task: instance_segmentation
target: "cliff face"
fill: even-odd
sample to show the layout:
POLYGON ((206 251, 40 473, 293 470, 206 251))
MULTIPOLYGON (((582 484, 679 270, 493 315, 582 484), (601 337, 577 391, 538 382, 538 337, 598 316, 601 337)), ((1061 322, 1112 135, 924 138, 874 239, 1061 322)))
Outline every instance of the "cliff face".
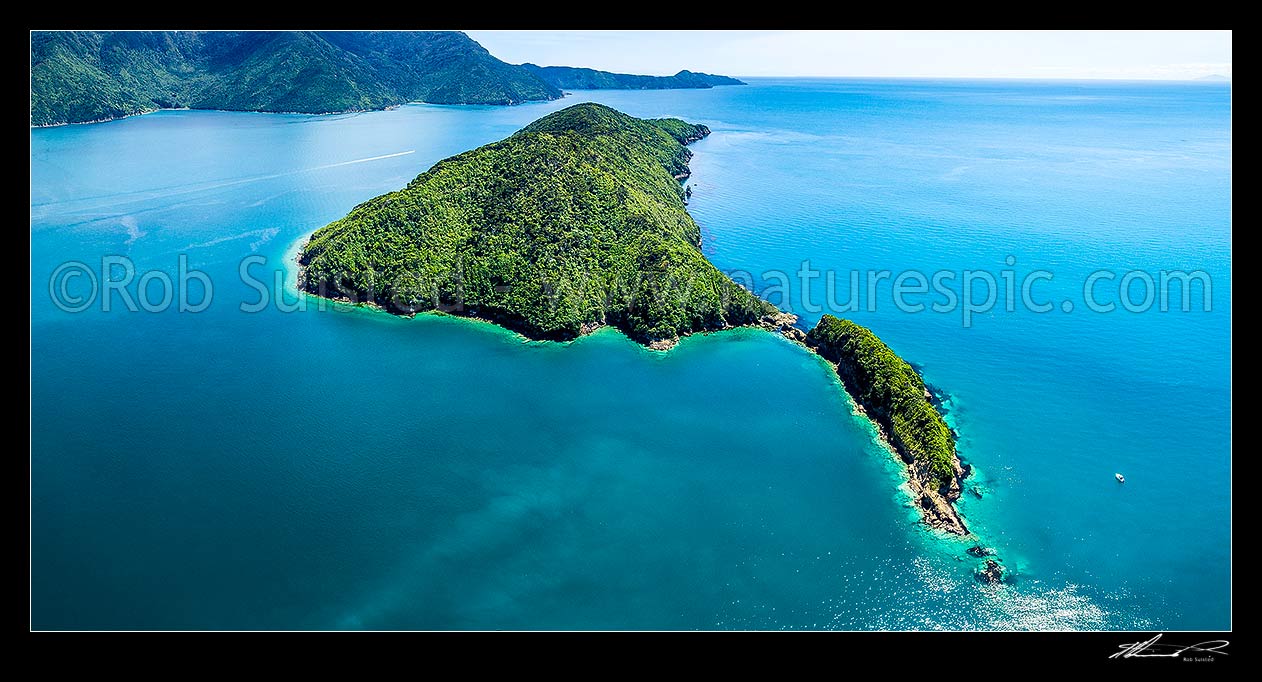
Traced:
POLYGON ((932 527, 958 535, 967 535, 968 531, 953 504, 960 497, 965 471, 956 453, 953 434, 935 408, 919 374, 869 330, 848 320, 826 315, 803 339, 804 343, 835 365, 844 385, 857 404, 877 426, 882 435, 907 466, 909 485, 916 496, 926 523, 932 527))
POLYGON ((918 502, 927 525, 934 528, 956 535, 966 536, 969 532, 953 503, 961 496, 961 480, 967 475, 957 457, 952 466, 953 473, 948 484, 944 486, 938 482, 922 463, 910 463, 909 468, 909 486, 918 497, 918 502))

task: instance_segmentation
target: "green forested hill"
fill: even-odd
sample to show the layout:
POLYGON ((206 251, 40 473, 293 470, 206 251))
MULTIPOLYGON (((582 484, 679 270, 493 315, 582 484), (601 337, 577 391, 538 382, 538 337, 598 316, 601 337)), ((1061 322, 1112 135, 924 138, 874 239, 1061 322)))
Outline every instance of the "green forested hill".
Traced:
POLYGON ((194 76, 190 55, 200 51, 198 41, 192 35, 142 32, 110 34, 87 32, 32 32, 31 37, 31 123, 37 125, 106 119, 164 107, 185 106, 190 81, 194 76))
POLYGON ((402 101, 420 101, 438 104, 513 104, 526 101, 555 99, 561 96, 559 89, 546 84, 522 67, 501 62, 479 44, 461 32, 429 32, 420 40, 415 33, 386 32, 325 32, 319 34, 322 38, 367 62, 385 83, 402 95, 402 101))
POLYGON ((586 68, 559 66, 542 67, 529 63, 522 65, 544 81, 556 87, 564 89, 702 89, 720 85, 745 85, 742 81, 731 77, 693 72, 684 69, 672 76, 650 76, 614 73, 586 68))
POLYGON ((814 329, 807 334, 805 342, 823 357, 838 364, 838 372, 854 400, 865 409, 869 417, 884 429, 891 443, 908 464, 920 463, 938 486, 947 486, 957 475, 958 462, 953 434, 929 399, 921 376, 870 330, 853 322, 825 314, 814 329))
POLYGON ((504 104, 560 98, 560 89, 546 83, 525 68, 501 62, 461 32, 33 32, 31 40, 31 123, 35 125, 101 120, 169 107, 311 113, 374 109, 410 101, 452 104, 504 104))
POLYGON ((103 32, 32 32, 31 37, 31 124, 38 125, 104 120, 165 108, 182 108, 311 113, 369 110, 415 101, 443 104, 508 104, 560 98, 562 88, 616 88, 627 89, 704 88, 739 80, 684 71, 670 77, 635 76, 575 68, 506 64, 463 33, 454 31, 234 32, 103 32))
POLYGON ((364 202, 343 218, 315 232, 300 256, 302 288, 311 293, 374 302, 398 314, 438 309, 492 319, 535 338, 568 339, 601 324, 613 325, 644 344, 667 345, 682 334, 756 322, 778 311, 722 274, 701 255, 699 228, 686 211, 678 178, 686 174, 690 152, 683 143, 708 135, 709 129, 676 120, 639 120, 600 104, 579 104, 544 117, 506 139, 438 162, 405 188, 364 202))

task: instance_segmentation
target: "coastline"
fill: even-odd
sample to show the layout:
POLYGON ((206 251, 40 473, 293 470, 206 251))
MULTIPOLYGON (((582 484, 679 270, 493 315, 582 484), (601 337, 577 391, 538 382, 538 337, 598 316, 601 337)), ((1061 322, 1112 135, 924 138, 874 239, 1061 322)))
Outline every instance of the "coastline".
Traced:
MULTIPOLYGON (((926 527, 963 538, 971 535, 954 503, 960 498, 969 468, 962 463, 954 447, 955 435, 944 425, 932 392, 925 386, 920 373, 885 345, 871 330, 826 314, 810 332, 800 328, 798 315, 779 310, 750 290, 747 295, 760 302, 762 309, 738 316, 739 324, 733 324, 722 316, 699 329, 680 332, 664 339, 638 335, 636 329, 619 326, 617 316, 610 325, 607 310, 590 314, 600 319, 581 321, 576 330, 560 328, 539 330, 510 310, 467 308, 460 302, 433 301, 434 310, 418 310, 410 303, 405 309, 380 298, 375 287, 362 294, 374 300, 358 300, 359 294, 328 296, 323 281, 317 287, 307 280, 304 258, 312 237, 322 228, 317 228, 299 238, 288 251, 285 262, 294 264, 292 284, 302 294, 337 303, 376 310, 411 319, 419 313, 433 313, 491 323, 530 341, 572 342, 607 326, 614 326, 631 341, 651 352, 667 352, 679 344, 683 337, 747 327, 759 328, 780 335, 828 363, 856 411, 875 427, 879 442, 901 460, 906 483, 926 527), (849 329, 859 330, 862 341, 880 352, 863 354, 839 351, 849 329), (872 388, 882 386, 890 372, 902 380, 900 391, 891 393, 888 387, 872 394, 872 388), (912 440, 897 424, 919 424, 912 440), (914 421, 929 413, 939 429, 914 421)), ((711 131, 706 126, 695 126, 683 141, 685 160, 694 156, 687 144, 704 139, 711 131)), ((677 183, 692 175, 686 161, 672 176, 677 183)))
MULTIPOLYGON (((30 124, 31 129, 53 128, 71 125, 85 125, 110 122, 149 114, 161 111, 201 111, 231 113, 246 113, 321 116, 332 116, 344 114, 388 111, 410 104, 427 104, 433 106, 454 106, 458 107, 477 106, 489 106, 493 107, 510 106, 556 101, 575 94, 569 91, 564 91, 556 98, 517 100, 495 103, 439 103, 416 100, 392 103, 378 107, 337 110, 318 112, 288 111, 270 111, 243 109, 198 108, 188 107, 160 107, 117 116, 86 121, 71 121, 42 124, 30 124)), ((587 89, 575 89, 581 91, 590 90, 597 91, 601 90, 622 91, 629 88, 587 89)), ((697 89, 708 89, 721 86, 710 86, 710 88, 655 88, 651 90, 697 89)), ((689 176, 684 175, 675 179, 683 179, 689 176)), ((739 85, 726 83, 721 85, 739 85)))
POLYGON ((317 229, 302 235, 289 246, 284 253, 283 260, 286 268, 285 287, 298 295, 352 308, 373 310, 396 318, 413 319, 422 316, 445 317, 492 325, 515 335, 528 342, 569 343, 606 329, 615 330, 641 348, 654 354, 667 352, 676 347, 684 338, 706 335, 739 329, 760 329, 779 334, 781 321, 786 316, 796 322, 796 316, 788 313, 765 317, 754 323, 739 325, 728 325, 721 328, 685 333, 673 338, 650 340, 646 343, 638 341, 616 327, 602 322, 596 322, 583 325, 577 335, 571 338, 553 338, 535 337, 501 319, 472 312, 465 309, 438 309, 406 313, 394 312, 373 301, 358 301, 345 297, 331 297, 312 292, 300 286, 304 267, 300 261, 302 251, 317 229))
POLYGON ((161 111, 179 111, 192 110, 187 107, 173 107, 171 108, 162 108, 148 109, 133 113, 120 116, 98 119, 87 121, 78 121, 43 124, 30 124, 31 129, 53 128, 72 125, 86 125, 99 123, 103 123, 141 116, 154 113, 161 111))
POLYGON ((530 103, 554 101, 565 98, 564 94, 559 97, 547 99, 512 101, 497 103, 436 103, 419 100, 393 103, 374 108, 357 108, 318 112, 288 111, 269 111, 246 109, 232 109, 177 107, 155 108, 118 116, 87 121, 73 121, 44 124, 31 124, 30 129, 53 128, 71 125, 85 125, 110 122, 149 114, 161 111, 200 111, 230 113, 274 114, 283 115, 330 116, 394 110, 407 104, 427 104, 433 106, 455 106, 459 107, 472 106, 517 106, 530 103))
MULTIPOLYGON (((311 297, 334 304, 384 313, 397 318, 414 319, 421 315, 452 318, 492 325, 527 342, 571 343, 601 330, 613 329, 639 347, 653 354, 668 353, 686 337, 708 335, 738 329, 759 329, 784 338, 807 351, 831 368, 833 379, 852 407, 853 413, 864 418, 875 429, 877 443, 899 462, 912 505, 917 509, 924 525, 933 530, 961 539, 973 537, 955 503, 962 496, 963 480, 969 476, 971 468, 956 457, 954 463, 955 474, 947 493, 941 492, 928 469, 912 460, 896 446, 888 431, 856 399, 841 377, 839 364, 826 358, 808 342, 806 333, 798 326, 799 317, 791 313, 768 315, 753 323, 684 334, 672 339, 650 340, 647 344, 637 341, 611 325, 596 323, 584 325, 576 337, 564 339, 536 338, 498 319, 463 310, 435 310, 402 314, 393 312, 372 301, 363 302, 344 297, 327 297, 306 290, 300 285, 303 269, 300 259, 302 251, 316 230, 312 230, 293 242, 285 253, 284 260, 287 271, 285 281, 298 295, 311 297)), ((932 400, 932 395, 926 388, 926 400, 932 400)))
MULTIPOLYGON (((837 392, 842 396, 852 415, 861 418, 871 429, 872 442, 885 452, 889 468, 887 473, 898 477, 902 484, 898 486, 900 497, 918 524, 924 526, 929 532, 930 536, 957 549, 962 543, 980 546, 985 542, 970 530, 965 534, 953 533, 930 524, 926 518, 925 511, 919 502, 924 482, 913 481, 914 472, 904 459, 892 441, 889 434, 850 393, 837 370, 837 364, 825 358, 806 345, 786 336, 787 340, 806 349, 818 361, 824 365, 837 392)), ((977 468, 961 462, 967 479, 976 475, 977 468)), ((955 512, 963 522, 964 516, 957 507, 955 512)), ((966 499, 962 495, 958 501, 966 499)))
MULTIPOLYGON (((826 357, 808 339, 806 333, 796 326, 797 316, 783 312, 773 328, 764 326, 769 331, 778 333, 822 360, 831 368, 839 386, 846 395, 856 414, 861 415, 874 426, 880 444, 901 462, 909 490, 925 524, 931 528, 954 536, 967 537, 972 535, 955 505, 963 490, 963 480, 969 476, 971 468, 955 456, 953 464, 954 473, 947 494, 941 491, 933 475, 925 465, 917 462, 907 453, 897 446, 887 429, 855 398, 855 394, 845 383, 840 365, 826 357)), ((924 398, 932 404, 934 395, 926 388, 924 398)))
POLYGON ((239 110, 225 109, 180 107, 174 107, 150 109, 114 117, 98 119, 87 121, 78 121, 44 124, 31 124, 31 129, 44 128, 53 128, 71 125, 85 125, 111 122, 150 114, 162 111, 201 111, 227 113, 243 113, 293 115, 326 116, 353 113, 364 113, 372 111, 384 111, 397 108, 403 104, 394 104, 375 109, 353 109, 313 113, 314 112, 282 111, 239 110))

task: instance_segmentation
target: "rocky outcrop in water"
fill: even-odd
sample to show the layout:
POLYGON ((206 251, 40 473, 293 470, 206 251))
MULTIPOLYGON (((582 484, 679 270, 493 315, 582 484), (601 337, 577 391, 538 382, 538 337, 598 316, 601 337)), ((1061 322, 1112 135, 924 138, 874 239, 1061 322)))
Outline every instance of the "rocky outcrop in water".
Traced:
POLYGON ((979 569, 975 574, 978 580, 987 584, 1001 584, 1004 580, 1004 570, 1003 566, 993 559, 988 559, 979 569))

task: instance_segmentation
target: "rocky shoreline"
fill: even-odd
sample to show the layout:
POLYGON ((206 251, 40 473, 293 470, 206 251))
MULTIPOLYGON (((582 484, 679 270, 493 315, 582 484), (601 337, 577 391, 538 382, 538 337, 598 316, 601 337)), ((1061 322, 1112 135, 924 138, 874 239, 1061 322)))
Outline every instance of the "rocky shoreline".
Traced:
MULTIPOLYGON (((322 229, 326 237, 299 248, 297 287, 306 293, 349 303, 367 304, 407 318, 427 310, 490 322, 533 340, 570 341, 611 325, 648 350, 668 351, 684 336, 754 326, 784 336, 830 363, 859 411, 875 425, 881 441, 903 461, 909 487, 926 526, 954 536, 970 534, 956 507, 968 471, 955 452, 955 439, 919 373, 866 327, 825 314, 811 331, 800 329, 798 316, 780 310, 713 267, 700 252, 700 231, 673 231, 629 211, 624 204, 591 204, 589 198, 602 195, 563 185, 555 189, 575 205, 606 212, 629 232, 571 241, 559 252, 552 241, 525 233, 512 240, 500 236, 497 213, 429 213, 430 241, 446 236, 453 245, 463 244, 468 232, 489 234, 485 254, 517 267, 507 279, 483 281, 470 297, 448 291, 434 300, 392 298, 389 276, 383 286, 376 274, 384 268, 397 280, 410 262, 400 253, 410 253, 418 260, 421 246, 393 246, 407 214, 393 208, 397 202, 444 205, 447 185, 473 178, 484 179, 487 197, 516 196, 520 185, 536 178, 536 170, 561 160, 571 163, 570 148, 557 142, 563 138, 592 150, 610 182, 644 182, 662 215, 686 227, 693 223, 684 206, 689 190, 668 186, 656 166, 659 162, 677 182, 689 177, 691 152, 685 145, 710 135, 708 127, 675 119, 638 119, 601 105, 585 103, 547 115, 506 139, 440 162, 400 191, 361 204, 345 218, 322 229), (492 295, 518 283, 550 292, 554 288, 587 286, 575 273, 595 263, 626 259, 629 252, 638 268, 651 263, 650 278, 630 289, 638 296, 656 294, 657 287, 681 281, 700 282, 722 296, 717 306, 704 299, 674 299, 644 303, 626 296, 550 314, 534 298, 492 295), (583 267, 538 272, 527 256, 533 247, 564 263, 581 262, 583 267), (516 164, 488 176, 478 163, 497 165, 507 149, 516 164), (667 258, 666 244, 674 244, 680 256, 667 258), (392 246, 372 249, 355 245, 383 243, 392 246), (644 152, 638 156, 624 154, 624 147, 644 152)), ((569 236, 565 220, 553 225, 560 215, 552 202, 534 206, 549 228, 569 236)), ((427 254, 448 267, 459 267, 459 257, 441 250, 427 254)), ((621 281, 608 292, 624 290, 621 281)), ((537 180, 552 183, 551 174, 537 180)))
MULTIPOLYGON (((300 240, 293 256, 293 262, 296 269, 296 288, 301 294, 342 304, 367 307, 381 312, 411 319, 420 314, 438 314, 491 323, 513 332, 531 341, 570 342, 612 325, 602 321, 583 323, 577 334, 570 336, 543 336, 533 333, 514 319, 469 307, 440 305, 431 310, 415 311, 398 310, 377 300, 360 300, 341 293, 332 295, 328 292, 321 293, 317 288, 313 288, 306 276, 305 262, 302 257, 306 243, 311 238, 309 233, 300 240)), ((786 315, 796 321, 796 316, 782 313, 778 316, 767 316, 747 324, 729 325, 680 334, 674 337, 637 339, 628 335, 631 339, 650 351, 665 352, 671 350, 684 338, 696 334, 706 334, 740 328, 762 328, 779 332, 778 322, 771 320, 786 315)))
MULTIPOLYGON (((922 462, 917 462, 906 447, 900 447, 883 424, 869 413, 869 409, 857 399, 858 392, 847 384, 846 388, 854 401, 857 411, 874 423, 883 444, 904 462, 909 488, 915 498, 924 522, 928 527, 958 536, 966 536, 970 534, 954 503, 961 495, 963 488, 962 482, 970 470, 956 456, 952 464, 952 473, 946 486, 939 484, 937 476, 922 462)), ((766 316, 756 325, 779 334, 811 351, 829 363, 843 380, 845 386, 847 373, 839 363, 827 357, 802 329, 797 326, 797 315, 782 313, 766 316)), ((925 399, 933 403, 934 397, 926 388, 925 399)))
MULTIPOLYGON (((903 463, 903 471, 922 522, 928 528, 959 537, 971 537, 971 533, 955 505, 964 490, 963 482, 972 472, 956 455, 951 462, 951 475, 944 485, 925 462, 916 460, 905 447, 901 447, 886 427, 873 414, 871 406, 866 406, 856 397, 862 393, 846 382, 849 373, 840 363, 829 358, 798 325, 798 317, 790 313, 779 312, 764 316, 753 322, 697 332, 703 334, 743 327, 758 328, 780 335, 821 358, 833 368, 853 402, 857 413, 868 419, 876 428, 880 442, 903 463)), ((592 322, 583 325, 574 338, 544 339, 533 335, 510 320, 471 309, 444 306, 432 312, 485 322, 510 330, 530 340, 570 341, 593 333, 609 325, 602 322, 592 322)), ((993 550, 977 545, 969 549, 968 555, 986 559, 974 574, 980 582, 997 585, 1009 581, 993 550)), ((300 248, 295 256, 298 288, 305 294, 347 304, 361 305, 385 312, 411 318, 418 314, 391 310, 375 301, 357 301, 345 296, 329 297, 307 290, 300 248)), ((669 351, 679 343, 686 334, 673 338, 636 340, 646 349, 657 352, 669 351)), ((938 403, 938 397, 925 388, 925 400, 932 404, 938 403)))
MULTIPOLYGON (((828 357, 798 325, 799 318, 792 313, 778 312, 745 324, 732 325, 695 332, 704 334, 742 327, 763 329, 782 336, 825 360, 842 379, 843 385, 852 398, 857 411, 874 424, 882 444, 903 462, 908 485, 926 527, 957 536, 969 536, 970 532, 955 506, 963 491, 963 479, 969 475, 969 468, 955 456, 951 464, 951 475, 945 485, 940 484, 938 476, 922 461, 917 461, 906 447, 901 447, 889 431, 857 397, 860 393, 845 381, 849 372, 838 362, 828 357)), ((469 308, 453 306, 441 306, 433 312, 486 322, 505 328, 531 340, 571 341, 610 325, 602 321, 583 324, 576 336, 564 338, 547 338, 534 335, 511 319, 469 308)), ((385 312, 411 318, 418 313, 392 310, 377 301, 358 301, 346 296, 328 296, 309 288, 302 257, 303 248, 299 248, 295 260, 297 268, 297 288, 305 294, 345 304, 361 305, 385 312)), ((649 350, 663 352, 673 349, 687 333, 677 337, 654 339, 633 339, 649 350)), ((932 404, 937 400, 927 388, 923 397, 932 404)))

